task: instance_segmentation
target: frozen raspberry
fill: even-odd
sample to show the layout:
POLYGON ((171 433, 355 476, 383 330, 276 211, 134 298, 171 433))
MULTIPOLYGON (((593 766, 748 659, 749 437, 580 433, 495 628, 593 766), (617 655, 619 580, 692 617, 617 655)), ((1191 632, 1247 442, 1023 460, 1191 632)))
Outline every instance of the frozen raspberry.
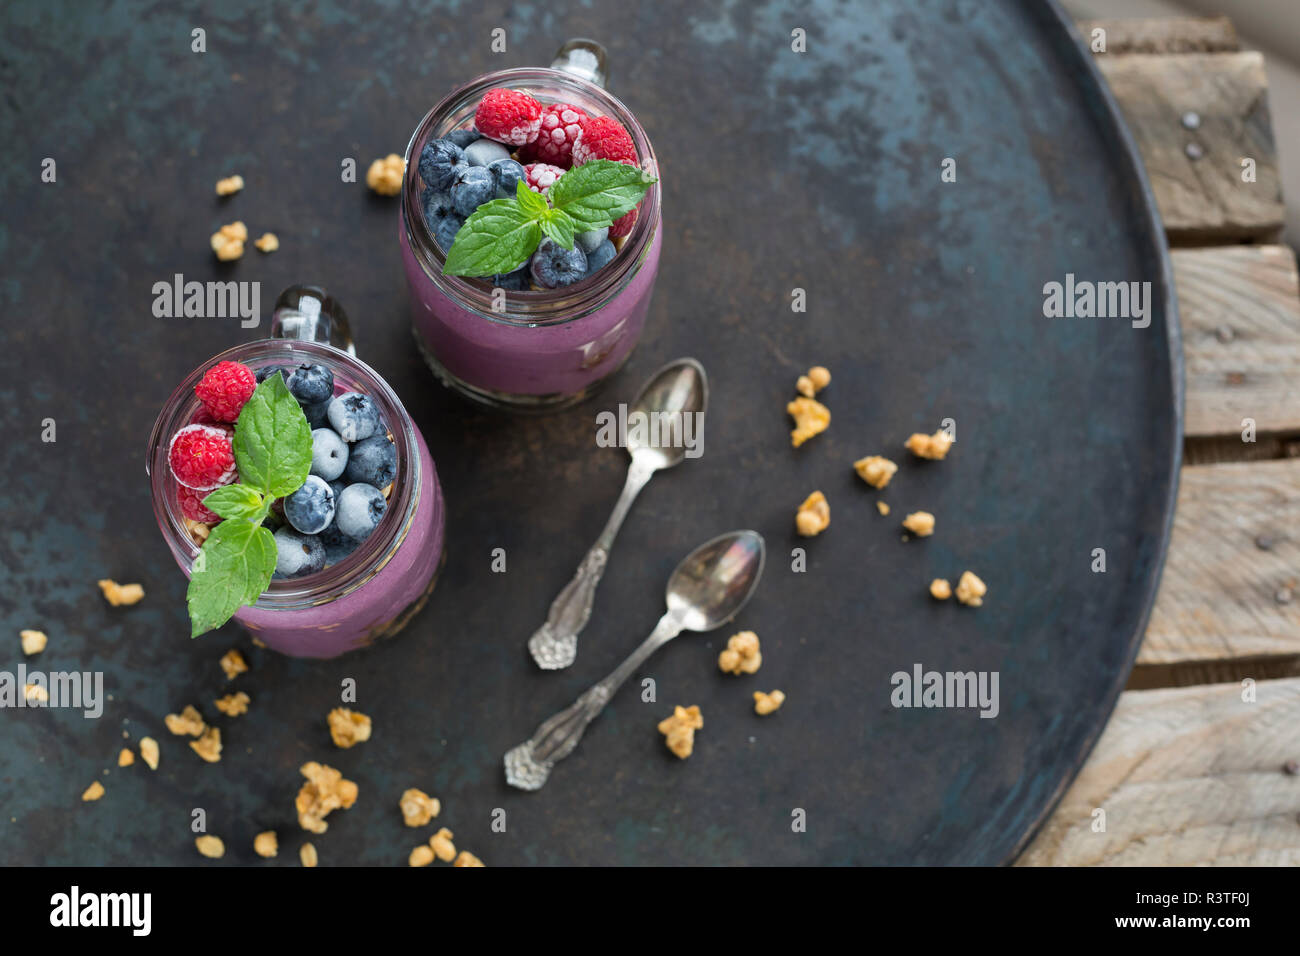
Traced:
POLYGON ((168 452, 168 462, 177 481, 184 486, 199 491, 209 491, 233 481, 237 474, 230 435, 226 429, 212 426, 195 424, 183 427, 172 438, 168 452))
POLYGON ((222 519, 203 505, 202 501, 211 492, 205 491, 197 491, 181 485, 177 489, 178 500, 183 514, 186 518, 212 526, 220 523, 222 519))
POLYGON ((516 146, 521 146, 534 141, 540 129, 542 108, 540 103, 532 97, 522 92, 503 88, 488 90, 478 105, 475 116, 475 126, 478 131, 490 139, 516 146))
POLYGON ((628 235, 631 231, 637 219, 639 207, 636 207, 613 223, 609 229, 608 238, 613 239, 628 235))
POLYGON ((525 179, 529 189, 540 194, 545 195, 551 186, 564 174, 564 170, 559 167, 540 162, 526 165, 524 168, 525 172, 525 179))
POLYGON ((571 152, 573 144, 580 130, 580 122, 589 117, 581 108, 567 104, 552 104, 543 107, 539 135, 534 142, 520 149, 527 162, 544 162, 566 170, 572 165, 571 152))
POLYGON ((254 374, 250 368, 237 362, 222 361, 207 372, 195 388, 196 395, 217 421, 232 422, 236 421, 242 408, 255 391, 257 384, 254 374))
POLYGON ((603 159, 637 165, 635 146, 629 134, 619 122, 611 117, 587 117, 580 121, 580 128, 572 146, 572 162, 575 167, 597 159, 603 159))

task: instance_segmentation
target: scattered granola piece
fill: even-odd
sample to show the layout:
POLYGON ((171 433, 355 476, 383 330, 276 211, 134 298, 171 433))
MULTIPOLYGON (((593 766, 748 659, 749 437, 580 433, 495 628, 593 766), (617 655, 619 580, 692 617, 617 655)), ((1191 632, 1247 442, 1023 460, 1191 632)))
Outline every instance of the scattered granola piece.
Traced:
POLYGON ((336 746, 345 749, 350 748, 356 744, 370 739, 372 727, 369 716, 339 706, 328 713, 327 720, 331 737, 336 746))
POLYGON ((891 508, 887 503, 877 500, 876 505, 878 512, 883 516, 889 515, 891 508))
POLYGON ((233 694, 229 694, 215 701, 215 705, 219 711, 231 717, 239 716, 247 713, 251 700, 247 693, 241 691, 233 694))
POLYGON ((454 834, 447 828, 443 827, 430 839, 429 846, 440 861, 451 862, 456 856, 456 849, 452 841, 454 834))
POLYGON ((240 674, 249 671, 247 663, 240 652, 232 647, 220 660, 220 665, 228 680, 233 679, 240 674))
POLYGON ((175 735, 180 736, 186 735, 198 737, 206 730, 206 724, 198 710, 192 705, 187 705, 180 715, 174 714, 167 714, 164 720, 167 729, 175 735))
POLYGON ((97 779, 83 792, 82 797, 83 802, 91 802, 99 800, 105 794, 105 788, 97 779))
POLYGON ((820 391, 829 385, 831 380, 831 374, 828 369, 822 366, 815 366, 809 369, 807 375, 813 387, 816 391, 820 391))
POLYGON ((137 583, 121 585, 110 579, 102 579, 97 582, 106 600, 114 607, 124 605, 129 606, 138 603, 144 596, 143 587, 137 583))
POLYGON ((148 736, 141 739, 139 743, 139 747, 142 758, 151 770, 156 770, 158 766, 160 753, 158 744, 154 738, 148 736))
POLYGON ((456 858, 453 864, 454 867, 484 867, 484 864, 478 858, 468 851, 461 851, 456 858))
POLYGON ((762 717, 768 715, 779 709, 785 701, 785 695, 781 690, 777 689, 768 694, 756 690, 753 695, 755 712, 762 717))
POLYGON ((366 177, 366 183, 372 190, 381 195, 394 196, 400 193, 402 181, 405 169, 405 163, 402 157, 394 153, 383 158, 374 160, 368 169, 366 177))
POLYGON ((434 861, 435 857, 433 850, 427 845, 421 844, 413 849, 410 853, 408 859, 408 865, 411 867, 422 867, 430 865, 434 861))
POLYGON ((20 635, 21 645, 24 654, 30 656, 42 652, 46 647, 48 638, 45 633, 35 630, 21 630, 20 635))
POLYGON ((133 765, 135 760, 134 752, 128 748, 122 748, 119 753, 118 762, 118 767, 127 767, 133 765))
POLYGON ((219 260, 224 261, 236 260, 244 254, 244 244, 248 237, 247 228, 241 220, 222 226, 219 231, 213 234, 210 241, 213 250, 219 260))
POLYGON ((953 439, 941 429, 932 435, 917 433, 912 434, 906 442, 905 447, 919 458, 938 460, 945 458, 953 443, 953 439))
POLYGON ((348 809, 354 804, 358 794, 357 784, 343 778, 341 772, 331 767, 312 761, 301 766, 300 772, 307 780, 298 793, 295 803, 299 821, 303 829, 320 834, 326 832, 328 825, 323 818, 336 809, 348 809))
POLYGON ((309 842, 304 844, 300 849, 300 861, 302 866, 310 868, 317 866, 318 860, 318 854, 313 844, 309 842))
POLYGON ((183 518, 183 524, 192 540, 201 547, 209 535, 211 530, 210 525, 187 518, 183 518))
POLYGON ((274 233, 266 232, 258 239, 253 242, 254 246, 260 251, 267 254, 277 251, 280 246, 278 238, 274 233))
POLYGON ((815 395, 815 389, 811 380, 807 375, 800 375, 796 382, 796 390, 800 395, 810 398, 815 395))
POLYGON ((955 592, 958 601, 968 606, 975 607, 982 606, 984 596, 987 592, 987 587, 981 579, 970 571, 964 571, 960 578, 955 592))
POLYGON ((919 511, 908 514, 902 522, 903 527, 907 529, 919 537, 925 537, 933 534, 935 525, 935 518, 930 512, 919 511))
POLYGON ((196 838, 195 843, 200 854, 207 858, 218 859, 224 856, 225 849, 223 841, 218 837, 211 835, 203 835, 196 838))
POLYGON ((42 685, 38 684, 26 683, 24 686, 24 694, 25 700, 30 702, 45 703, 49 702, 49 695, 47 689, 42 685))
POLYGON ((219 728, 210 727, 197 739, 189 742, 189 745, 200 758, 209 763, 219 762, 222 749, 221 737, 219 728))
POLYGON ((219 180, 216 184, 215 191, 218 196, 226 196, 231 195, 240 191, 244 188, 245 184, 242 176, 236 174, 219 180))
POLYGON ((426 825, 440 813, 440 802, 437 798, 433 798, 417 788, 408 788, 401 796, 399 804, 405 823, 408 827, 418 827, 426 825))
POLYGON ((717 664, 722 671, 733 674, 754 674, 760 668, 762 661, 759 639, 754 631, 742 631, 729 638, 727 648, 720 653, 717 664))
POLYGON ((946 600, 950 598, 952 594, 952 590, 948 579, 935 578, 930 584, 929 589, 931 596, 937 600, 946 600))
POLYGON ((795 420, 795 428, 791 431, 792 446, 798 447, 810 438, 826 430, 831 420, 830 410, 812 398, 802 397, 787 403, 787 413, 795 420))
POLYGON ((881 456, 868 456, 854 462, 854 468, 861 479, 873 488, 882 489, 887 486, 898 469, 897 464, 890 460, 881 456))
POLYGON ((658 723, 658 731, 665 735, 667 748, 682 760, 692 755, 695 731, 702 728, 703 724, 700 708, 696 705, 687 708, 675 706, 673 715, 658 723))
POLYGON ((829 505, 823 493, 819 491, 815 491, 800 505, 796 515, 796 529, 801 536, 814 536, 822 532, 828 527, 830 520, 830 512, 829 505))
POLYGON ((277 856, 278 852, 278 840, 275 831, 265 831, 256 835, 253 846, 255 853, 264 858, 272 858, 277 856))

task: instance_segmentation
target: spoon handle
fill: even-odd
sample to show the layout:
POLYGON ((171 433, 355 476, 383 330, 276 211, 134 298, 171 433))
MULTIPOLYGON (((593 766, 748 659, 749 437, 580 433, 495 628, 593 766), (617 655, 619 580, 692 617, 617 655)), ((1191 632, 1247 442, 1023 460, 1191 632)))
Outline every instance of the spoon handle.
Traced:
POLYGON ((585 556, 572 579, 552 602, 546 622, 529 639, 528 648, 538 666, 547 670, 558 670, 570 666, 576 658, 577 638, 586 625, 591 615, 596 589, 603 575, 614 540, 637 495, 653 475, 654 469, 634 457, 629 468, 624 488, 599 538, 585 556))
POLYGON ((656 651, 683 630, 682 622, 669 611, 660 620, 650 635, 612 672, 577 698, 574 703, 542 723, 529 740, 515 747, 504 756, 507 783, 520 789, 537 790, 543 786, 555 764, 572 753, 592 720, 603 710, 620 686, 656 651))

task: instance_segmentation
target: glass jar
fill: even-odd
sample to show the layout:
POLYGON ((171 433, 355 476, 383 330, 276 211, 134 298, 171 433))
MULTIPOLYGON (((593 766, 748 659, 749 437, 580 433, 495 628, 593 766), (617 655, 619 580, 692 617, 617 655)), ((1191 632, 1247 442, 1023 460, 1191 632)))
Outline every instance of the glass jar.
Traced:
POLYGON ((370 396, 389 429, 396 449, 398 466, 385 514, 373 532, 345 559, 316 573, 292 579, 275 579, 254 605, 241 608, 234 616, 263 645, 293 657, 331 658, 398 632, 423 606, 433 588, 443 556, 445 509, 437 474, 424 439, 393 391, 374 370, 343 350, 318 342, 273 338, 232 348, 204 363, 181 382, 166 403, 151 433, 146 461, 157 522, 178 564, 188 577, 203 540, 188 528, 177 498, 178 485, 166 462, 171 435, 192 421, 201 407, 193 389, 206 371, 222 360, 241 362, 256 371, 266 365, 322 364, 334 374, 335 394, 356 390, 370 396))
POLYGON ((464 395, 486 405, 520 411, 543 411, 567 407, 591 395, 627 361, 641 335, 657 275, 661 241, 659 184, 652 185, 642 199, 635 224, 614 259, 588 279, 556 290, 514 292, 493 288, 488 281, 442 274, 445 254, 434 240, 423 215, 418 161, 423 145, 456 129, 472 127, 475 108, 487 90, 501 86, 524 91, 545 103, 565 103, 618 120, 631 135, 641 167, 657 177, 657 164, 647 135, 628 109, 600 86, 604 79, 603 50, 588 41, 573 41, 562 50, 554 68, 511 69, 486 74, 453 91, 426 115, 408 143, 400 220, 400 240, 413 311, 413 331, 420 351, 440 381, 464 395))

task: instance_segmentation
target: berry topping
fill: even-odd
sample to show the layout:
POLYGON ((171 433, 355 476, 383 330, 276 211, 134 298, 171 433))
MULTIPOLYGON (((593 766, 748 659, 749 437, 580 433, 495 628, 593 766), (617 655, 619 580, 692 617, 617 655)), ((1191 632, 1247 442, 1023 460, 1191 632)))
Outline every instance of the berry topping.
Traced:
POLYGON ((301 487, 284 500, 284 515, 289 524, 302 533, 314 535, 328 527, 335 517, 336 503, 333 490, 325 480, 316 475, 309 475, 301 487))
POLYGON ((638 211, 639 207, 631 209, 632 210, 613 223, 609 229, 608 236, 612 240, 629 234, 634 226, 638 216, 638 211))
POLYGON ((567 104, 550 104, 542 108, 539 134, 536 140, 523 150, 527 159, 551 164, 567 170, 572 164, 571 150, 581 128, 579 123, 589 117, 581 108, 567 104))
POLYGON ((177 481, 184 486, 199 491, 209 491, 236 480, 237 472, 229 431, 220 427, 196 424, 183 427, 172 438, 168 452, 168 462, 177 481))
POLYGON ((587 255, 587 270, 586 275, 590 276, 610 262, 616 256, 616 250, 612 242, 606 239, 594 250, 587 255))
POLYGON ((303 576, 322 570, 325 565, 325 547, 315 535, 303 535, 286 526, 275 532, 274 537, 277 554, 277 560, 274 576, 280 578, 289 578, 303 576))
POLYGON ((497 187, 496 198, 516 198, 518 182, 525 178, 524 166, 515 160, 508 158, 496 161, 488 165, 488 170, 492 175, 497 187))
POLYGON ((449 132, 445 138, 457 146, 463 149, 472 143, 482 138, 482 135, 477 130, 467 129, 459 129, 449 132))
POLYGON ((185 518, 212 526, 220 523, 222 519, 203 505, 202 500, 211 492, 205 491, 199 491, 180 485, 177 491, 178 502, 185 518))
POLYGON ((495 179, 489 170, 482 166, 467 166, 459 169, 450 188, 450 197, 456 214, 463 217, 471 216, 479 206, 495 197, 497 186, 495 179))
POLYGON ((347 486, 338 498, 336 524, 340 532, 356 541, 361 541, 368 537, 382 518, 386 510, 387 503, 380 489, 368 484, 358 483, 347 486))
POLYGON ((603 159, 637 165, 635 146, 631 137, 619 122, 611 117, 588 117, 580 121, 580 128, 572 147, 572 162, 575 167, 597 159, 603 159))
POLYGON ((349 459, 349 448, 337 433, 327 427, 319 427, 312 430, 312 463, 310 469, 310 474, 319 476, 327 482, 333 482, 342 475, 349 459))
POLYGON ((564 170, 559 167, 540 162, 526 165, 524 169, 526 183, 532 191, 545 195, 549 189, 563 174, 564 170))
POLYGON ((500 143, 489 139, 480 139, 465 148, 465 160, 472 166, 485 167, 496 161, 510 158, 510 150, 500 143))
POLYGON ((397 457, 395 446, 385 434, 377 434, 353 444, 343 475, 344 479, 348 484, 365 483, 381 489, 391 483, 396 475, 397 457))
POLYGON ((589 255, 594 252, 606 240, 608 233, 608 228, 603 228, 599 229, 581 232, 575 234, 575 240, 583 249, 589 255))
POLYGON ((289 393, 303 405, 313 405, 329 400, 333 395, 334 381, 332 372, 325 366, 317 364, 303 364, 295 368, 288 377, 286 382, 289 393))
POLYGON ((587 257, 581 248, 575 244, 573 249, 565 249, 547 236, 542 239, 531 261, 531 271, 534 282, 547 288, 556 288, 570 285, 584 278, 587 273, 587 257))
POLYGON ((479 132, 491 139, 519 147, 532 142, 537 138, 541 122, 542 105, 531 96, 521 92, 504 88, 488 90, 478 105, 475 116, 475 126, 479 132))
POLYGON ((223 360, 206 373, 195 388, 195 394, 216 419, 223 422, 233 422, 237 420, 240 411, 257 387, 257 381, 251 369, 240 363, 223 360))
POLYGON ((418 165, 420 176, 426 185, 437 190, 445 190, 450 186, 458 167, 466 164, 462 148, 449 140, 440 139, 431 141, 425 145, 421 152, 418 165))
POLYGON ((370 398, 362 393, 348 392, 333 398, 328 405, 328 417, 330 425, 344 441, 353 442, 369 437, 379 431, 379 414, 370 398))

